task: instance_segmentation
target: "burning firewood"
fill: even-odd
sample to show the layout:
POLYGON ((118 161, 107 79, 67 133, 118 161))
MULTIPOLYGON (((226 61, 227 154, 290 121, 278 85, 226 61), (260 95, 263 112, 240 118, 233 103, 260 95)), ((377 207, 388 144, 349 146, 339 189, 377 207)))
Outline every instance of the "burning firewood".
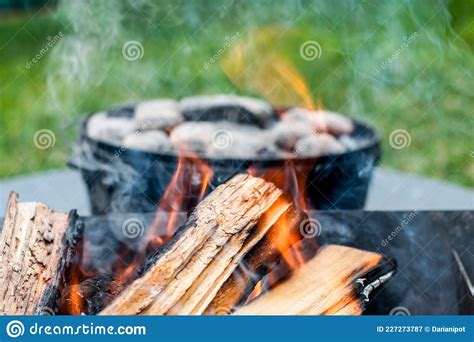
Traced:
POLYGON ((244 256, 257 245, 278 220, 292 205, 283 195, 282 191, 272 184, 261 179, 246 175, 239 175, 218 187, 198 205, 189 218, 164 249, 147 263, 143 276, 129 285, 113 303, 101 312, 103 314, 202 314, 235 270, 244 256))
MULTIPOLYGON (((253 314, 361 314, 370 294, 393 276, 395 265, 381 255, 341 246, 326 246, 316 254, 317 244, 313 238, 303 239, 305 225, 309 220, 305 213, 298 210, 274 184, 248 175, 239 175, 219 187, 199 204, 171 241, 157 254, 149 258, 142 267, 139 277, 129 285, 118 282, 114 279, 92 278, 82 283, 71 283, 66 272, 73 262, 82 225, 77 223, 75 214, 56 213, 41 203, 19 203, 18 194, 11 193, 0 241, 0 290, 0 314, 52 314, 59 305, 81 305, 76 299, 91 301, 92 314, 101 308, 104 300, 115 300, 100 313, 105 314, 253 314), (288 265, 287 256, 294 252, 297 245, 310 245, 311 252, 302 254, 302 262, 285 274, 278 273, 288 265), (256 291, 263 280, 266 284, 263 293, 256 291), (277 280, 267 282, 276 273, 277 280), (67 289, 60 295, 60 287, 67 289)), ((78 306, 76 312, 83 312, 78 306)))
POLYGON ((57 293, 67 267, 71 260, 79 234, 79 227, 75 224, 76 216, 74 211, 69 214, 54 212, 42 203, 19 203, 19 196, 15 193, 11 193, 0 239, 0 314, 12 315, 33 314, 50 314, 54 312, 57 301, 57 293))
POLYGON ((361 314, 370 295, 393 275, 395 267, 394 263, 378 254, 342 246, 330 245, 322 248, 314 258, 297 269, 291 277, 238 310, 235 314, 240 315, 357 315, 361 314))
MULTIPOLYGON (((129 285, 101 314, 116 315, 145 314, 151 315, 172 314, 179 315, 194 314, 227 314, 232 312, 246 301, 257 283, 263 278, 286 262, 285 256, 303 237, 305 224, 308 220, 305 214, 297 210, 276 186, 259 178, 246 175, 239 175, 220 186, 200 203, 174 237, 160 252, 145 263, 141 276, 129 285), (240 268, 246 269, 242 274, 236 275, 240 268)), ((303 262, 290 272, 290 277, 245 306, 237 310, 238 314, 360 314, 369 294, 393 275, 394 266, 381 255, 340 246, 327 246, 307 263, 303 262)), ((311 256, 315 254, 315 247, 311 256)))
MULTIPOLYGON (((282 254, 289 250, 294 244, 303 238, 301 234, 301 224, 307 220, 307 215, 291 206, 280 217, 276 223, 269 229, 267 233, 252 250, 249 251, 241 263, 241 269, 237 269, 231 277, 227 280, 206 309, 204 314, 213 315, 229 314, 239 305, 245 302, 257 283, 276 266, 282 254)), ((312 240, 312 249, 316 250, 317 246, 316 241, 312 240)))

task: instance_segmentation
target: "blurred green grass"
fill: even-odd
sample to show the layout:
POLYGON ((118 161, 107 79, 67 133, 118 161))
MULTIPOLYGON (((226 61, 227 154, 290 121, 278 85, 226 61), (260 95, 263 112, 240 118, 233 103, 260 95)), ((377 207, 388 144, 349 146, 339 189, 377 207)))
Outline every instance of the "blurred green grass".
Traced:
MULTIPOLYGON (((168 96, 179 97, 199 93, 213 93, 225 91, 249 93, 233 85, 218 66, 203 70, 203 64, 222 47, 223 37, 231 35, 240 29, 239 18, 203 28, 198 32, 185 32, 179 35, 165 25, 160 25, 160 34, 151 33, 140 37, 145 53, 141 61, 132 63, 123 59, 120 50, 122 41, 103 51, 102 60, 107 59, 107 72, 84 85, 76 78, 63 86, 64 78, 50 89, 52 76, 62 67, 50 59, 55 46, 29 69, 25 66, 44 46, 48 39, 62 32, 66 35, 73 29, 61 13, 47 9, 28 13, 2 14, 0 20, 0 178, 65 167, 65 160, 71 152, 68 144, 74 137, 74 130, 64 127, 83 113, 101 110, 117 103, 155 97, 168 96), (55 147, 44 150, 35 148, 33 137, 37 131, 45 128, 52 130, 56 137, 55 147), (154 76, 149 74, 150 65, 159 65, 154 76), (114 49, 117 53, 114 58, 107 53, 114 49)), ((474 186, 473 137, 472 48, 474 43, 473 13, 464 2, 453 2, 450 6, 454 41, 462 46, 460 59, 468 64, 452 65, 456 57, 446 61, 444 57, 434 58, 431 50, 425 50, 422 38, 412 46, 410 56, 401 56, 397 65, 403 69, 390 73, 384 73, 383 88, 370 81, 370 74, 359 68, 351 70, 349 65, 364 57, 364 46, 357 40, 357 50, 351 46, 347 24, 320 31, 324 37, 324 54, 319 69, 314 70, 314 64, 302 62, 298 55, 301 42, 314 38, 312 21, 303 17, 292 31, 275 43, 275 48, 293 61, 309 83, 314 98, 322 98, 325 106, 332 110, 339 110, 369 122, 377 127, 383 136, 383 166, 468 186, 474 186), (389 133, 400 128, 409 130, 411 137, 411 146, 401 150, 393 149, 388 142, 389 133), (425 71, 417 61, 406 60, 415 56, 430 62, 425 71), (340 46, 343 39, 345 46, 340 46)), ((79 70, 78 76, 103 72, 100 62, 97 69, 79 70)), ((399 39, 393 45, 379 60, 385 61, 399 45, 399 39)), ((377 41, 369 37, 365 42, 368 55, 377 41)), ((132 34, 126 39, 136 39, 132 34)), ((56 49, 68 49, 67 45, 56 49)), ((373 67, 362 63, 362 67, 373 67)))

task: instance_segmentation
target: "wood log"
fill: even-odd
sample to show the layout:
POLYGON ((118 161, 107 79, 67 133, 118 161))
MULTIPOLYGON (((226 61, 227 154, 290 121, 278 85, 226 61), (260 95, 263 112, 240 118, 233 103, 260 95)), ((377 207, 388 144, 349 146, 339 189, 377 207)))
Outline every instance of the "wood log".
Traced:
POLYGON ((80 225, 75 224, 77 216, 73 210, 70 214, 54 212, 42 203, 19 203, 19 195, 11 192, 8 203, 2 231, 0 237, 0 314, 11 315, 53 314, 58 300, 58 291, 61 283, 64 279, 64 273, 72 258, 77 240, 80 235, 80 225))
POLYGON ((389 280, 395 271, 395 263, 379 254, 342 246, 330 245, 320 249, 316 256, 301 267, 297 269, 291 277, 277 285, 269 291, 261 295, 235 312, 236 315, 358 315, 362 313, 370 295, 384 283, 389 280))
MULTIPOLYGON (((280 260, 283 253, 287 252, 293 245, 303 238, 301 234, 301 223, 307 219, 307 215, 291 206, 290 206, 274 225, 270 228, 265 236, 256 245, 253 249, 246 254, 240 266, 224 284, 206 309, 203 314, 208 315, 226 315, 232 312, 240 305, 244 303, 256 285, 262 278, 273 270, 280 260)), ((311 248, 317 249, 317 242, 313 239, 311 248)))
POLYGON ((197 206, 187 221, 178 231, 170 242, 144 266, 143 275, 127 287, 115 301, 104 310, 101 314, 201 314, 213 299, 221 287, 231 275, 245 254, 255 246, 275 223, 288 209, 292 204, 283 195, 282 191, 272 184, 261 179, 247 175, 239 175, 218 187, 197 206))
MULTIPOLYGON (((301 221, 305 216, 297 211, 284 197, 280 197, 268 210, 263 213, 257 225, 260 229, 249 236, 245 242, 235 254, 232 264, 228 267, 224 273, 213 275, 209 273, 221 269, 214 266, 219 263, 219 260, 225 260, 221 254, 218 254, 213 261, 214 264, 201 274, 200 279, 187 292, 176 305, 175 307, 168 311, 168 314, 203 314, 205 310, 218 294, 220 290, 224 288, 227 281, 233 278, 233 274, 242 261, 245 255, 249 254, 254 255, 254 259, 259 258, 262 268, 259 273, 253 272, 251 282, 246 286, 240 288, 248 291, 243 292, 241 297, 246 297, 250 293, 248 289, 252 282, 259 281, 267 272, 263 272, 263 267, 265 262, 270 262, 276 259, 276 255, 278 251, 277 241, 268 239, 275 239, 284 235, 289 239, 283 243, 290 243, 290 241, 297 241, 297 238, 291 237, 290 232, 285 224, 288 217, 296 221, 291 227, 291 233, 294 231, 293 227, 299 227, 301 221), (200 295, 201 299, 199 303, 196 303, 196 294, 200 295), (277 236, 277 231, 281 234, 277 236), (211 282, 212 279, 217 281, 211 282)), ((235 292, 239 293, 239 287, 234 287, 235 292)))

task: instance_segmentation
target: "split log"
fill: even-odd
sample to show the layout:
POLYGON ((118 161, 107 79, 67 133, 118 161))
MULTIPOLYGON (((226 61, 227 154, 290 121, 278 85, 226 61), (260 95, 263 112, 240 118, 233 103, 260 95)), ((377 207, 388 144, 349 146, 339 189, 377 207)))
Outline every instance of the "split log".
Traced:
MULTIPOLYGON (((201 280, 188 290, 185 295, 167 314, 203 314, 212 301, 216 301, 221 291, 225 293, 227 288, 236 295, 227 297, 227 304, 231 309, 234 305, 228 301, 232 299, 236 300, 236 304, 247 298, 254 284, 263 278, 270 270, 276 260, 281 258, 281 252, 289 249, 292 244, 301 239, 299 228, 301 223, 307 216, 294 208, 285 198, 281 196, 271 208, 264 212, 258 223, 260 230, 250 235, 242 248, 235 254, 231 268, 221 275, 212 276, 209 272, 202 272, 201 280), (247 260, 245 276, 248 280, 247 284, 242 283, 242 277, 239 284, 233 281, 237 266, 243 265, 242 260, 247 260), (201 300, 198 306, 194 298, 198 292, 202 292, 201 300), (210 280, 216 277, 219 282, 210 283, 210 280)), ((220 312, 223 308, 221 301, 218 307, 220 312)), ((215 259, 222 258, 219 253, 215 259)), ((215 270, 214 266, 208 269, 215 270)), ((217 260, 212 262, 217 264, 217 260)))
POLYGON ((275 185, 258 178, 247 175, 238 175, 226 183, 219 186, 197 206, 187 221, 178 231, 175 236, 164 248, 145 265, 143 275, 126 288, 116 300, 101 313, 103 314, 201 314, 206 308, 236 268, 241 260, 265 235, 278 219, 292 205, 275 185))
MULTIPOLYGON (((303 238, 301 234, 301 223, 307 219, 307 215, 291 206, 286 211, 268 231, 262 240, 250 251, 245 256, 238 269, 235 270, 231 277, 227 280, 204 312, 205 315, 225 315, 230 313, 240 305, 243 304, 253 290, 255 286, 262 278, 273 270, 280 260, 283 253, 287 252, 291 247, 303 238)), ((313 239, 311 248, 317 249, 317 243, 313 239)))
POLYGON ((364 305, 369 301, 369 296, 384 283, 389 280, 395 271, 395 263, 379 254, 342 246, 330 245, 321 248, 316 256, 294 272, 292 276, 269 291, 261 295, 235 312, 236 315, 360 315, 364 309, 364 305))
POLYGON ((19 197, 15 192, 10 195, 0 240, 0 314, 13 315, 52 314, 57 304, 59 286, 64 279, 64 273, 72 258, 77 239, 80 235, 80 225, 75 224, 77 217, 73 210, 70 214, 54 212, 42 203, 19 203, 19 197))

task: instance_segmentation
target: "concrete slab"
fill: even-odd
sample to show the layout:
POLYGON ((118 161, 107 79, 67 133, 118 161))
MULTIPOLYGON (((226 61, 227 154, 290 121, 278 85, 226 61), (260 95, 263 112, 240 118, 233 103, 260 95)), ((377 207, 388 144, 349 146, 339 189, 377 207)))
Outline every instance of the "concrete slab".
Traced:
POLYGON ((386 169, 377 169, 371 184, 366 205, 366 210, 408 210, 412 209, 423 210, 474 210, 474 190, 455 185, 450 183, 421 177, 386 169))
MULTIPOLYGON (((366 205, 366 210, 474 210, 474 190, 447 183, 384 169, 376 169, 369 193, 366 205)), ((88 204, 87 192, 79 172, 68 170, 62 171, 53 171, 27 176, 23 176, 7 180, 0 181, 0 212, 3 213, 8 197, 9 192, 13 190, 20 194, 22 201, 40 201, 59 211, 67 211, 73 208, 77 209, 80 215, 88 215, 90 212, 88 204)))
POLYGON ((3 216, 10 191, 16 191, 20 196, 21 201, 36 201, 44 203, 58 211, 68 211, 72 209, 77 209, 80 215, 86 215, 90 214, 87 192, 81 176, 79 172, 68 170, 63 171, 53 171, 18 177, 6 180, 0 182, 0 216, 3 216))

